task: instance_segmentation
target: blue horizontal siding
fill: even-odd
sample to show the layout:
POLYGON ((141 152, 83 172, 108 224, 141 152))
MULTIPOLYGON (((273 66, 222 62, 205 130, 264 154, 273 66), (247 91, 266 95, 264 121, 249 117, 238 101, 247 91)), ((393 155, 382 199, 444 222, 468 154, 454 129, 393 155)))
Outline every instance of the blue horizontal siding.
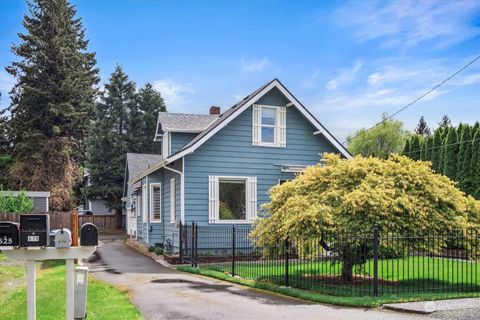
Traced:
MULTIPOLYGON (((252 146, 252 108, 250 107, 191 154, 185 156, 185 223, 194 221, 201 224, 208 224, 208 175, 216 175, 253 176, 257 177, 257 198, 258 206, 269 201, 268 190, 278 183, 279 179, 290 179, 295 176, 291 173, 282 173, 279 164, 302 165, 313 165, 319 162, 322 152, 336 152, 333 146, 321 135, 312 135, 316 130, 296 108, 292 107, 287 108, 286 131, 287 139, 285 148, 279 148, 256 146, 252 146)), ((259 104, 285 106, 288 102, 277 89, 274 89, 258 101, 259 104)))
POLYGON ((169 135, 171 135, 171 154, 175 153, 179 150, 187 143, 197 135, 193 133, 183 133, 173 132, 169 135))

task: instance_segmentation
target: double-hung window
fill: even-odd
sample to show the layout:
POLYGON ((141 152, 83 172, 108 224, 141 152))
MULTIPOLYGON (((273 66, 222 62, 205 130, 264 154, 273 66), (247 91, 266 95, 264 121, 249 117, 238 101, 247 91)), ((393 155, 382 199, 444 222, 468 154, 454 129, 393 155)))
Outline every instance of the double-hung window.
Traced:
POLYGON ((161 184, 159 183, 152 183, 150 186, 151 201, 150 202, 150 222, 161 222, 161 184))
POLYGON ((261 105, 253 105, 252 130, 252 144, 257 146, 280 147, 286 147, 286 107, 261 105))
POLYGON ((209 176, 209 223, 251 223, 257 216, 257 185, 256 177, 219 176, 209 176))

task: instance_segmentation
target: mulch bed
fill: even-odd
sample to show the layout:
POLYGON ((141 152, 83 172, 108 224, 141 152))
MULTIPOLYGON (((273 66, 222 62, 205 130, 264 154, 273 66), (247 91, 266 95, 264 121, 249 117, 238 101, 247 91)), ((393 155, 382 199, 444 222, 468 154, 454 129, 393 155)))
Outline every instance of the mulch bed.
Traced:
MULTIPOLYGON (((353 275, 353 282, 349 283, 346 283, 343 278, 339 275, 320 275, 304 274, 303 276, 304 278, 313 280, 323 284, 334 285, 345 284, 359 286, 369 285, 373 285, 374 281, 374 277, 367 275, 353 275)), ((386 280, 382 279, 378 279, 378 284, 388 286, 395 286, 400 283, 397 281, 386 280)))

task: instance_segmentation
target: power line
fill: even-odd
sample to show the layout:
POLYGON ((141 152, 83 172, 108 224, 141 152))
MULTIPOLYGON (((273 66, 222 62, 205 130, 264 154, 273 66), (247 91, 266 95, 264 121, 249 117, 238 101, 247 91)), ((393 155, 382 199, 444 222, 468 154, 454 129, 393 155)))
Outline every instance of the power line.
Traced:
POLYGON ((480 140, 480 138, 474 138, 472 139, 463 141, 449 144, 443 145, 438 146, 425 149, 420 149, 414 150, 407 152, 403 153, 406 154, 410 154, 416 152, 430 150, 447 147, 448 146, 458 145, 461 144, 471 142, 478 140, 480 140))
POLYGON ((343 145, 348 142, 360 135, 361 135, 383 123, 392 118, 398 114, 411 106, 432 92, 437 89, 457 75, 466 69, 475 62, 480 59, 480 54, 478 56, 444 80, 430 89, 426 92, 418 97, 414 100, 381 121, 363 131, 360 132, 352 137, 346 139, 342 144, 343 145))

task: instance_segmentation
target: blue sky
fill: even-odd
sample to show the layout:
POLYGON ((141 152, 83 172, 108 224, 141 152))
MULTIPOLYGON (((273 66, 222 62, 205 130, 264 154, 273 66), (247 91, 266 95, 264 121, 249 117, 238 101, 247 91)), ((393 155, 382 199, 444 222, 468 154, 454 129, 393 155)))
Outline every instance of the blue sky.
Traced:
MULTIPOLYGON (((139 86, 151 81, 165 98, 169 112, 206 113, 210 105, 219 105, 224 110, 267 81, 277 77, 341 140, 358 128, 373 125, 383 112, 394 112, 461 67, 480 53, 480 1, 236 1, 72 0, 82 18, 91 51, 96 51, 103 84, 118 62, 139 86)), ((455 123, 480 121, 480 60, 463 73, 422 101, 397 116, 410 129, 414 128, 421 114, 431 126, 435 127, 443 114, 448 114, 455 123)), ((0 5, 0 86, 3 107, 8 104, 7 93, 14 80, 2 69, 15 59, 10 50, 11 43, 18 43, 17 32, 22 31, 21 20, 26 11, 25 2, 18 0, 1 0, 0 5)))

